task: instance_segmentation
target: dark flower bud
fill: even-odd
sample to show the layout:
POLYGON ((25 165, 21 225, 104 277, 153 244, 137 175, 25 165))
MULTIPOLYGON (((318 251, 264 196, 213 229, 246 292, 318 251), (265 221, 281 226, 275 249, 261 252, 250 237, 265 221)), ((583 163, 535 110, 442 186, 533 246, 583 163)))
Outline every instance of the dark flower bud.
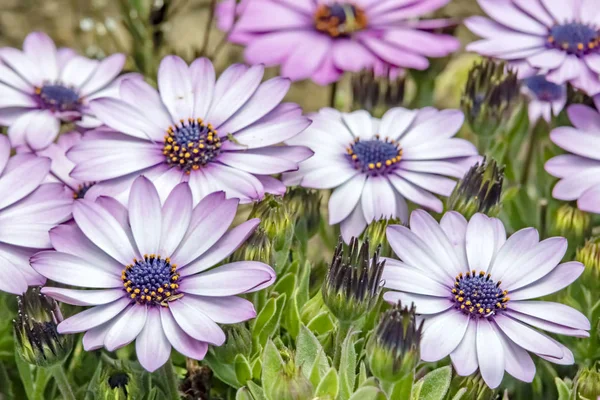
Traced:
POLYGON ((508 121, 519 103, 520 95, 520 83, 515 72, 507 68, 504 62, 497 63, 488 59, 476 65, 470 70, 466 86, 461 99, 461 106, 468 122, 474 133, 485 136, 492 135, 500 126, 508 121))
POLYGON ((138 398, 140 389, 139 388, 138 379, 131 369, 125 366, 123 362, 117 361, 114 365, 108 366, 104 369, 99 378, 99 383, 96 388, 97 398, 104 400, 133 400, 138 398))
POLYGON ((420 359, 420 344, 422 332, 422 323, 417 325, 415 307, 405 308, 399 303, 391 309, 384 313, 374 333, 369 340, 367 347, 368 362, 373 375, 382 381, 389 382, 395 382, 413 373, 420 359))
POLYGON ((353 96, 353 107, 356 109, 363 109, 369 111, 372 115, 381 116, 390 108, 401 106, 404 99, 405 87, 405 75, 396 71, 388 71, 384 74, 380 74, 376 75, 374 71, 365 71, 352 75, 351 83, 353 96))
POLYGON ((372 259, 369 254, 369 245, 368 241, 360 246, 358 239, 352 237, 346 256, 344 252, 344 246, 341 237, 334 254, 333 259, 322 287, 322 294, 324 302, 331 311, 340 321, 347 322, 355 321, 369 312, 377 302, 384 283, 381 278, 385 262, 379 260, 379 249, 375 252, 372 259))
POLYGON ((63 319, 59 306, 54 300, 41 293, 39 288, 30 288, 24 295, 18 297, 18 317, 12 322, 16 341, 16 348, 18 353, 24 361, 37 366, 48 367, 63 362, 72 350, 73 341, 71 335, 62 335, 57 332, 57 326, 63 319))
POLYGON ((485 213, 489 216, 496 216, 500 210, 500 205, 504 176, 504 167, 499 167, 494 159, 489 160, 485 159, 481 162, 474 165, 457 184, 448 200, 448 210, 453 210, 459 212, 469 219, 477 212, 485 213))

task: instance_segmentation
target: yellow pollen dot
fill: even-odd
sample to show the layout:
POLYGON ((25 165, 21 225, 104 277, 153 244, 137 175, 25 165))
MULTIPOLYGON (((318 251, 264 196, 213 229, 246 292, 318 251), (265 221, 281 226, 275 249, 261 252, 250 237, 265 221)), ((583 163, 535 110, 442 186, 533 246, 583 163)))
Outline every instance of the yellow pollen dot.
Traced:
POLYGON ((472 304, 470 300, 468 300, 464 303, 468 306, 470 306, 472 304))
POLYGON ((478 310, 480 314, 483 314, 484 313, 484 309, 482 308, 481 308, 478 310))
POLYGON ((137 288, 133 291, 137 294, 139 294, 140 293, 140 289, 137 288))
POLYGON ((129 296, 133 299, 137 298, 136 297, 136 294, 134 293, 133 293, 129 296))
POLYGON ((457 292, 457 291, 454 287, 452 290, 452 293, 456 294, 457 292))
POLYGON ((171 292, 169 291, 168 291, 165 293, 166 297, 170 297, 171 296, 171 292))
POLYGON ((157 290, 159 293, 163 293, 164 289, 161 287, 162 288, 158 288, 157 290))
POLYGON ((469 309, 469 313, 470 311, 471 313, 474 311, 474 307, 470 307, 469 309))
POLYGON ((373 163, 369 163, 371 164, 368 164, 369 169, 373 169, 375 168, 375 164, 373 163))
POLYGON ((583 50, 584 48, 584 44, 582 43, 578 43, 577 47, 579 51, 580 50, 583 50))
POLYGON ((376 164, 377 168, 381 168, 382 164, 381 162, 377 162, 376 164))
POLYGON ((144 291, 144 293, 148 293, 149 291, 149 289, 145 288, 144 291))
POLYGON ((391 160, 386 160, 385 164, 387 165, 385 166, 389 166, 393 163, 392 162, 391 160))
POLYGON ((191 156, 191 154, 189 153, 185 153, 185 158, 190 158, 191 156))
POLYGON ((488 307, 486 310, 486 313, 490 313, 491 311, 488 307))
POLYGON ((458 301, 460 302, 464 301, 464 298, 462 297, 458 297, 458 301))
POLYGON ((553 36, 549 36, 548 39, 547 39, 549 43, 553 43, 555 39, 554 38, 553 36))
POLYGON ((129 287, 125 290, 129 293, 131 293, 132 289, 133 288, 129 287))
POLYGON ((460 306, 461 309, 465 309, 465 305, 464 304, 460 306))

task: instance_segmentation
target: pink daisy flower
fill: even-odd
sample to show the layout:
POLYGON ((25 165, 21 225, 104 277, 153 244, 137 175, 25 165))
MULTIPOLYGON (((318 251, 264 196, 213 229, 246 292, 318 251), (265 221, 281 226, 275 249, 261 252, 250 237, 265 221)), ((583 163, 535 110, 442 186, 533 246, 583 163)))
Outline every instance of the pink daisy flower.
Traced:
POLYGON ((540 242, 537 230, 531 227, 520 230, 507 239, 504 227, 500 220, 476 213, 468 223, 463 216, 455 212, 446 213, 439 224, 426 211, 418 210, 411 214, 410 229, 399 225, 387 227, 387 235, 390 245, 401 260, 387 259, 383 277, 390 291, 384 294, 384 299, 393 303, 415 304, 417 312, 425 322, 420 348, 422 361, 435 362, 449 356, 458 375, 467 376, 479 370, 488 387, 495 388, 500 385, 505 371, 519 380, 531 383, 535 374, 535 365, 529 353, 533 353, 550 362, 567 365, 574 364, 573 353, 561 343, 535 329, 576 337, 589 337, 590 323, 582 313, 564 304, 532 300, 561 290, 577 279, 585 269, 580 262, 560 263, 567 250, 567 240, 561 237, 553 237, 540 242))
MULTIPOLYGON (((238 9, 241 13, 230 37, 232 41, 246 46, 245 57, 249 64, 281 65, 281 75, 296 80, 309 78, 318 84, 325 85, 337 81, 344 71, 357 72, 365 68, 383 70, 382 65, 423 70, 429 67, 428 57, 443 57, 457 50, 460 45, 458 40, 450 35, 436 34, 429 30, 453 24, 447 20, 418 21, 421 15, 434 11, 447 4, 450 0, 416 0, 412 1, 398 0, 357 0, 343 1, 321 0, 253 0, 242 4, 238 9)), ((228 26, 231 20, 232 7, 224 7, 219 16, 228 21, 222 26, 228 26)))
POLYGON ((429 107, 418 110, 399 108, 390 109, 380 121, 363 110, 345 114, 333 109, 323 109, 317 114, 311 116, 313 123, 306 131, 286 142, 293 145, 308 146, 315 152, 314 157, 300 164, 299 171, 284 174, 284 182, 288 185, 300 185, 305 187, 321 189, 334 189, 329 201, 329 221, 331 225, 340 223, 342 236, 347 243, 353 235, 358 237, 370 222, 384 218, 398 218, 402 221, 408 220, 408 206, 405 199, 437 212, 443 212, 443 203, 435 194, 449 196, 457 183, 448 177, 460 178, 478 159, 476 147, 464 139, 453 138, 463 124, 464 116, 459 110, 439 110, 429 107))
POLYGON ((528 110, 530 122, 532 125, 536 123, 540 117, 550 123, 552 116, 557 116, 563 109, 567 102, 567 89, 566 84, 557 84, 548 81, 544 75, 536 75, 523 79, 521 90, 529 100, 528 110))
POLYGON ((35 252, 52 247, 48 233, 50 229, 70 218, 72 198, 60 184, 42 184, 49 171, 51 160, 31 154, 20 154, 10 157, 11 149, 8 138, 0 134, 0 189, 3 193, 0 203, 0 291, 19 295, 25 292, 28 286, 43 285, 46 279, 29 266, 29 259, 35 252))
MULTIPOLYGON (((111 94, 120 80, 114 80, 122 70, 126 57, 122 54, 114 54, 101 61, 92 60, 76 54, 72 49, 62 48, 57 50, 55 44, 45 33, 35 32, 27 36, 23 45, 23 51, 8 47, 0 48, 0 124, 8 126, 8 135, 14 147, 27 145, 37 150, 44 148, 54 141, 59 132, 61 121, 74 122, 83 129, 101 125, 90 112, 88 105, 90 100, 111 94)), ((136 74, 127 74, 129 78, 141 78, 136 74)))
POLYGON ((216 80, 212 63, 206 58, 197 59, 189 67, 180 57, 168 56, 162 60, 158 73, 158 91, 142 81, 126 80, 120 85, 120 98, 103 98, 92 101, 90 107, 100 120, 116 132, 103 129, 88 133, 66 154, 76 165, 70 176, 82 182, 98 182, 96 190, 126 203, 131 182, 142 173, 156 184, 162 199, 180 182, 189 181, 195 204, 207 194, 222 190, 231 198, 236 198, 245 203, 261 199, 265 192, 284 194, 285 186, 271 175, 297 169, 298 163, 313 155, 308 148, 296 146, 275 146, 303 131, 310 123, 296 104, 280 103, 290 87, 289 80, 277 77, 261 83, 264 71, 262 66, 247 67, 239 64, 232 65, 216 80))
POLYGON ((50 287, 43 288, 42 293, 68 304, 92 307, 61 322, 56 330, 63 334, 84 332, 83 345, 87 351, 105 347, 111 352, 136 340, 137 359, 145 369, 152 372, 169 360, 172 347, 187 357, 200 360, 205 356, 208 344, 223 345, 226 336, 217 323, 228 324, 241 322, 255 317, 256 313, 252 303, 236 295, 260 290, 274 283, 275 274, 271 267, 258 261, 236 262, 209 269, 227 257, 249 237, 260 221, 255 218, 227 231, 236 214, 238 199, 226 200, 224 192, 214 192, 193 208, 191 189, 187 183, 178 184, 162 203, 155 186, 146 177, 139 177, 133 184, 127 209, 111 197, 100 197, 96 202, 86 199, 76 200, 73 213, 75 223, 58 226, 49 233, 55 250, 41 252, 30 258, 33 268, 47 278, 62 284, 93 289, 85 290, 50 287))
POLYGON ((557 84, 568 82, 592 96, 600 91, 600 14, 596 0, 478 0, 479 4, 490 18, 476 16, 468 18, 465 23, 470 30, 485 39, 470 44, 466 49, 483 55, 511 61, 519 70, 521 76, 530 76, 541 70, 546 71, 548 80, 557 84))
MULTIPOLYGON (((584 105, 577 104, 569 107, 567 111, 570 120, 574 127, 560 127, 553 130, 550 134, 550 139, 557 145, 569 153, 552 158, 545 164, 545 168, 548 173, 560 179, 553 189, 552 196, 557 199, 567 201, 577 201, 578 208, 584 211, 600 214, 600 114, 594 109, 584 105)), ((596 106, 600 106, 600 96, 596 96, 596 106)))

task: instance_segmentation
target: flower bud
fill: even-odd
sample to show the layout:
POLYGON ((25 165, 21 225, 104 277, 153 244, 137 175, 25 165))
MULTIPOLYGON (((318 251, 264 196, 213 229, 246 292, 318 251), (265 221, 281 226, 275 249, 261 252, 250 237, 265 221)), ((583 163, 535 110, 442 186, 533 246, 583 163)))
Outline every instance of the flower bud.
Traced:
POLYGON ((556 210, 556 215, 553 219, 553 224, 551 232, 553 235, 566 237, 569 241, 569 245, 580 245, 591 231, 591 216, 587 213, 570 204, 564 204, 556 210))
POLYGON ((497 216, 500 210, 500 203, 502 191, 504 175, 504 167, 498 167, 496 161, 492 159, 488 160, 484 158, 482 162, 474 165, 457 184, 448 200, 448 210, 458 211, 465 216, 469 220, 475 213, 480 212, 492 216, 497 216))
POLYGON ((354 109, 363 109, 369 111, 372 115, 379 116, 383 115, 388 109, 400 106, 403 102, 405 90, 405 76, 396 69, 391 71, 387 70, 377 74, 373 71, 363 71, 352 76, 351 82, 353 97, 353 105, 354 109))
POLYGON ((41 293, 39 288, 30 288, 24 295, 18 297, 18 317, 12 322, 16 341, 16 350, 23 360, 33 365, 47 367, 63 362, 72 350, 73 341, 71 335, 62 335, 57 332, 57 326, 63 319, 59 306, 54 300, 41 293))
POLYGON ((306 189, 301 187, 290 188, 284 198, 284 202, 287 206, 291 216, 295 222, 297 234, 303 231, 307 234, 307 239, 315 235, 318 231, 321 219, 321 193, 317 190, 306 189))
POLYGON ((585 265, 586 269, 585 274, 592 278, 591 280, 585 279, 584 282, 592 283, 600 281, 600 236, 596 236, 586 241, 584 246, 578 249, 576 255, 576 260, 585 265))
POLYGON ((493 135, 502 124, 509 120, 519 103, 520 95, 520 84, 515 72, 507 68, 504 62, 497 63, 488 59, 476 65, 470 70, 466 86, 461 99, 461 106, 465 114, 466 118, 474 133, 485 136, 493 135))
POLYGON ((379 251, 376 251, 372 259, 369 254, 369 245, 368 241, 359 246, 358 239, 352 238, 346 255, 344 255, 344 246, 341 237, 334 254, 332 262, 322 287, 322 294, 324 302, 331 311, 342 322, 352 322, 367 314, 377 302, 383 286, 382 275, 385 261, 379 261, 379 251))
POLYGON ((370 368, 374 376, 384 382, 395 382, 414 372, 420 358, 420 345, 422 330, 422 324, 417 324, 416 320, 415 307, 403 308, 400 303, 384 313, 374 333, 367 344, 367 355, 370 368))
POLYGON ((249 218, 260 218, 260 226, 273 244, 274 251, 278 252, 284 250, 287 245, 288 247, 294 232, 294 229, 292 217, 287 206, 283 201, 281 197, 277 197, 272 195, 266 195, 264 200, 255 204, 249 218))
POLYGON ((255 231, 251 235, 237 250, 235 250, 231 257, 231 261, 258 261, 270 265, 273 263, 273 245, 271 240, 267 235, 263 228, 259 225, 255 231))
POLYGON ((369 224, 361 236, 363 242, 368 240, 372 248, 380 249, 380 254, 385 257, 392 256, 391 248, 386 238, 386 230, 389 225, 397 225, 402 223, 403 221, 396 219, 379 219, 381 220, 374 221, 369 224))
POLYGON ((582 368, 578 373, 575 379, 575 382, 573 390, 574 398, 578 400, 595 400, 600 398, 600 362, 596 362, 596 364, 590 368, 582 368))
POLYGON ((313 398, 314 389, 310 381, 306 378, 301 370, 293 367, 288 364, 280 374, 269 391, 269 399, 286 400, 304 400, 313 398))
POLYGON ((133 371, 123 365, 123 363, 118 361, 116 366, 111 366, 102 372, 99 383, 96 389, 97 393, 97 398, 103 400, 133 400, 139 398, 139 387, 133 371))
POLYGON ((210 350, 213 354, 221 363, 228 364, 233 364, 235 357, 239 354, 249 356, 252 351, 252 335, 250 331, 244 323, 238 323, 240 324, 224 325, 222 328, 226 335, 226 342, 221 346, 211 346, 210 350))
POLYGON ((449 397, 452 398, 462 389, 466 389, 461 398, 472 400, 496 400, 496 392, 488 387, 486 383, 483 380, 480 374, 476 374, 469 376, 463 376, 455 375, 452 380, 449 393, 449 397))

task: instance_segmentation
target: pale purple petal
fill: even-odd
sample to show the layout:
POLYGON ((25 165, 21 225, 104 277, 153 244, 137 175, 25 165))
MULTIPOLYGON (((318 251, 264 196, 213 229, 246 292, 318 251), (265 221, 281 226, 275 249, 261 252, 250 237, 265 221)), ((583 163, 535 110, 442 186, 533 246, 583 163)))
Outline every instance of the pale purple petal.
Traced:
POLYGON ((161 128, 165 131, 173 125, 173 121, 168 111, 164 105, 157 91, 153 87, 141 80, 133 79, 127 79, 121 83, 119 90, 121 98, 134 107, 148 119, 152 122, 153 126, 161 128))
POLYGON ((410 293, 397 292, 393 291, 389 291, 383 294, 384 300, 391 304, 396 304, 400 301, 403 305, 408 306, 415 305, 417 314, 436 314, 447 310, 456 304, 451 300, 446 298, 429 296, 410 293))
POLYGON ((469 323, 462 340, 456 348, 450 355, 453 367, 458 375, 463 376, 467 376, 473 374, 478 369, 478 364, 476 347, 477 321, 472 319, 469 323))
POLYGON ((24 275, 9 261, 2 256, 0 256, 0 291, 16 295, 20 295, 26 292, 28 287, 28 283, 24 275))
POLYGON ((34 191, 45 178, 50 169, 51 162, 48 158, 42 157, 33 157, 29 155, 16 155, 9 160, 7 166, 0 179, 0 192, 4 194, 0 199, 0 209, 3 209, 17 202, 34 191), (13 165, 18 165, 16 168, 8 169, 13 165))
POLYGON ((464 314, 459 310, 450 310, 426 320, 424 331, 422 335, 420 346, 421 360, 428 362, 433 362, 438 361, 444 358, 454 351, 463 339, 469 323, 469 317, 464 314))
POLYGON ((484 11, 495 20, 508 27, 517 31, 524 32, 534 35, 544 36, 548 34, 548 30, 545 26, 521 11, 509 0, 478 0, 479 4, 484 11))
POLYGON ((80 306, 92 306, 111 303, 126 295, 122 288, 115 289, 95 290, 80 290, 52 287, 43 287, 40 292, 63 303, 80 306))
POLYGON ((316 32, 306 32, 301 41, 299 41, 287 58, 282 62, 281 71, 281 76, 291 79, 292 81, 296 81, 308 78, 318 71, 319 67, 323 65, 328 53, 332 51, 334 41, 329 36, 316 32))
POLYGON ((488 386, 493 389, 499 386, 503 378, 505 366, 505 358, 502 343, 499 338, 499 333, 493 325, 487 319, 481 318, 477 320, 476 346, 477 352, 477 357, 481 375, 488 386))
POLYGON ((166 256, 170 256, 180 244, 188 229, 191 218, 193 205, 191 189, 187 183, 180 183, 172 191, 166 201, 162 209, 162 220, 160 224, 162 232, 159 231, 160 248, 157 254, 162 254, 166 256))
POLYGON ((169 308, 178 325, 189 335, 194 339, 220 346, 224 343, 226 338, 224 333, 220 327, 197 307, 195 303, 187 301, 188 297, 184 297, 175 301, 171 302, 169 308))
POLYGON ((213 321, 222 324, 230 324, 242 322, 254 318, 256 314, 253 304, 248 300, 236 296, 212 297, 208 297, 188 294, 185 298, 186 303, 190 306, 200 311, 207 316, 213 321))
POLYGON ((171 312, 168 308, 161 307, 160 312, 162 327, 164 333, 175 350, 187 357, 198 360, 202 360, 205 356, 208 349, 208 345, 207 343, 196 340, 183 331, 176 322, 171 312))
POLYGON ((440 222, 440 226, 445 233, 457 256, 461 264, 464 266, 468 265, 465 243, 466 237, 466 232, 468 224, 467 220, 458 212, 451 211, 444 214, 440 222))
POLYGON ((41 76, 46 81, 53 81, 57 79, 58 75, 58 66, 56 50, 56 46, 50 37, 46 34, 42 32, 33 32, 26 37, 23 44, 23 51, 32 62, 36 65, 41 76))
POLYGON ((578 200, 578 207, 583 211, 585 211, 600 214, 600 184, 598 184, 587 190, 586 190, 578 200))
POLYGON ((126 60, 125 54, 113 54, 101 60, 94 72, 86 83, 81 88, 79 93, 83 96, 87 96, 94 93, 110 84, 122 70, 126 60))
POLYGON ((134 304, 121 313, 105 336, 104 342, 105 346, 108 351, 113 351, 130 343, 138 336, 144 327, 146 320, 148 307, 144 305, 134 304))
POLYGON ((540 279, 526 286, 510 292, 510 300, 525 300, 545 296, 558 291, 566 287, 572 283, 582 274, 585 269, 584 265, 578 262, 569 262, 560 264, 549 273, 540 279))
POLYGON ((190 276, 181 282, 180 287, 181 292, 204 296, 229 296, 254 291, 257 286, 263 287, 267 283, 271 283, 274 281, 275 273, 268 265, 253 261, 241 261, 223 265, 205 273, 190 276))
POLYGON ((155 125, 152 120, 146 118, 142 112, 128 103, 122 100, 113 98, 101 98, 91 101, 89 106, 93 114, 105 124, 118 131, 137 138, 156 141, 163 141, 165 132, 168 127, 155 125))
POLYGON ((540 301, 515 301, 510 303, 510 309, 532 316, 576 329, 586 330, 590 330, 591 327, 589 319, 579 311, 573 308, 560 303, 540 301))
POLYGON ((600 113, 594 109, 585 105, 579 104, 574 104, 569 107, 567 111, 570 120, 575 127, 581 130, 592 133, 600 134, 600 113))
POLYGON ((524 349, 517 345, 502 332, 497 332, 498 336, 503 346, 505 362, 505 369, 509 374, 518 379, 525 382, 532 382, 535 376, 536 368, 534 363, 530 355, 524 349))
POLYGON ((433 277, 425 271, 415 268, 394 260, 387 259, 382 278, 385 282, 385 287, 393 290, 442 298, 447 298, 451 293, 450 288, 441 284, 433 277))
POLYGON ((559 357, 563 354, 560 348, 546 336, 531 328, 507 316, 499 314, 494 317, 494 321, 503 332, 515 343, 526 350, 542 355, 547 355, 555 357, 559 357))
POLYGON ((124 310, 131 303, 131 299, 127 298, 123 298, 112 303, 104 305, 96 306, 81 312, 65 320, 58 325, 57 329, 59 333, 64 334, 83 332, 101 325, 111 320, 124 310))
POLYGON ((91 351, 99 349, 104 346, 104 339, 106 335, 111 328, 114 321, 114 319, 103 324, 93 328, 87 331, 84 335, 82 340, 83 348, 87 351, 91 351))
POLYGON ((153 372, 169 361, 171 350, 171 345, 168 340, 162 327, 160 312, 157 307, 151 307, 147 313, 146 322, 136 341, 136 354, 139 362, 148 372, 153 372))
POLYGON ((212 102, 216 78, 214 67, 211 61, 206 58, 198 58, 190 65, 189 70, 192 83, 194 103, 193 114, 195 118, 205 118, 212 102))
POLYGON ((361 197, 366 179, 366 174, 358 174, 334 190, 329 199, 328 207, 329 213, 329 224, 332 225, 336 224, 347 218, 357 205, 361 197))
POLYGON ((563 335, 585 338, 590 337, 590 333, 586 330, 576 329, 550 321, 547 319, 543 319, 522 313, 509 309, 505 310, 506 315, 521 322, 546 331, 563 335))
POLYGON ((16 71, 32 85, 40 87, 42 84, 44 77, 41 75, 39 67, 24 53, 16 49, 8 47, 0 48, 0 60, 1 60, 15 71, 16 71))
POLYGON ((340 229, 343 240, 347 243, 349 243, 352 237, 358 237, 364 230, 367 224, 362 211, 362 207, 358 204, 348 217, 340 222, 340 229))
POLYGON ((129 210, 129 219, 135 241, 141 254, 158 254, 160 244, 161 236, 162 213, 160 200, 157 190, 148 178, 141 176, 134 181, 130 193, 128 206, 129 210))
POLYGON ((430 193, 418 187, 404 179, 394 174, 389 174, 388 178, 400 195, 417 204, 437 212, 443 212, 443 205, 442 201, 430 193))
POLYGON ((487 272, 495 255, 496 255, 497 247, 496 241, 501 240, 496 234, 496 224, 493 219, 481 213, 477 213, 471 219, 467 228, 465 245, 470 269, 473 270, 487 272))
POLYGON ((600 160, 595 160, 571 154, 562 154, 564 155, 559 155, 547 161, 544 167, 547 172, 552 175, 559 178, 564 178, 591 170, 597 171, 600 174, 600 160))
POLYGON ((161 98, 166 107, 169 111, 174 121, 186 120, 193 116, 194 96, 190 72, 186 63, 180 57, 174 56, 167 56, 161 61, 158 72, 158 85, 161 98))
POLYGON ((510 272, 515 268, 519 268, 518 259, 526 252, 538 244, 539 240, 539 234, 535 228, 525 228, 518 231, 511 236, 500 249, 494 259, 491 267, 489 268, 488 273, 493 274, 496 280, 502 280, 506 274, 510 272))
POLYGON ((389 181, 383 176, 371 176, 366 179, 362 193, 361 199, 361 203, 365 219, 369 223, 372 221, 382 219, 391 218, 395 217, 396 211, 396 206, 394 194, 394 191, 389 181))

